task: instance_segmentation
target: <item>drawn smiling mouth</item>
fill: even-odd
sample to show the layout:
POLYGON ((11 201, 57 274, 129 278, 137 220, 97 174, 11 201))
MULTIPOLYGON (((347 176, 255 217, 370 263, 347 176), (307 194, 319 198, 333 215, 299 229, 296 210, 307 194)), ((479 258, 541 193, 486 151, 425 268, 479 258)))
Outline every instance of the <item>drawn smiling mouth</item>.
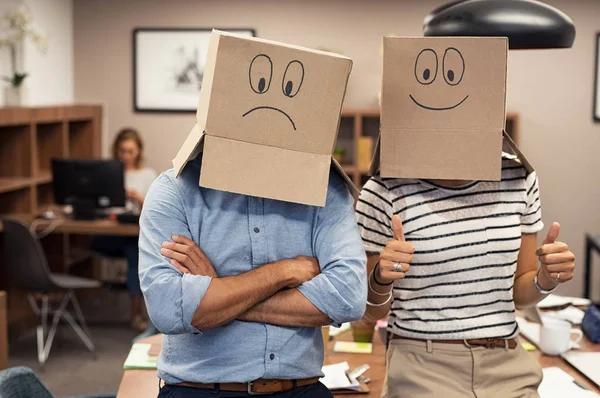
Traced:
POLYGON ((293 129, 296 130, 295 124, 291 117, 285 112, 284 111, 277 108, 266 106, 260 106, 251 109, 242 115, 242 117, 244 117, 251 113, 251 112, 262 109, 272 110, 277 111, 281 113, 286 116, 292 125, 293 129))
POLYGON ((432 107, 424 105, 420 103, 411 95, 409 95, 409 96, 415 104, 422 108, 429 110, 433 110, 437 111, 448 110, 453 109, 459 106, 464 102, 466 101, 469 96, 468 95, 463 98, 460 102, 452 106, 444 107, 432 107))

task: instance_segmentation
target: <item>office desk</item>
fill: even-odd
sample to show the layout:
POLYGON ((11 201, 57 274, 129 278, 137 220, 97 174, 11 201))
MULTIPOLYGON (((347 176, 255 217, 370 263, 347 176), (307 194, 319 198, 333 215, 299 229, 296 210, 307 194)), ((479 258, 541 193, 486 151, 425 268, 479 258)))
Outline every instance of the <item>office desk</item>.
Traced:
MULTIPOLYGON (((332 352, 333 342, 331 342, 325 356, 325 365, 347 361, 352 369, 367 362, 371 368, 364 374, 372 380, 368 385, 370 390, 370 394, 352 394, 357 398, 361 396, 380 397, 385 376, 385 347, 376 333, 373 338, 373 352, 369 354, 349 354, 332 352)), ((116 398, 127 398, 156 397, 158 393, 158 380, 155 370, 125 370, 116 398)), ((537 350, 531 353, 543 367, 558 367, 571 375, 578 381, 593 391, 600 393, 600 389, 594 385, 567 363, 559 357, 551 357, 543 355, 537 350)), ((600 351, 600 345, 593 345, 585 336, 581 343, 581 351, 600 351)), ((156 335, 140 341, 140 343, 160 343, 163 335, 156 335)), ((346 332, 340 335, 335 340, 349 341, 353 338, 351 333, 346 332)), ((338 395, 342 397, 346 395, 338 395)))
MULTIPOLYGON (((36 223, 36 231, 40 232, 53 225, 52 233, 64 233, 80 235, 108 235, 131 236, 139 236, 139 225, 135 224, 122 224, 112 220, 107 219, 89 220, 83 220, 61 219, 54 220, 34 219, 28 216, 21 216, 17 215, 12 217, 28 224, 36 223)), ((0 233, 2 230, 2 226, 0 222, 0 233)))
MULTIPOLYGON (((373 340, 373 352, 370 354, 349 354, 333 352, 333 346, 334 342, 329 342, 329 348, 326 352, 325 359, 325 364, 332 364, 347 361, 351 368, 367 363, 370 365, 370 369, 365 373, 372 381, 368 384, 370 392, 367 396, 380 397, 385 375, 385 348, 378 335, 374 335, 373 340)), ((158 394, 158 379, 156 375, 156 370, 125 370, 123 376, 116 398, 137 398, 156 397, 158 394)), ((162 342, 162 335, 156 335, 139 341, 139 343, 158 343, 162 342)), ((336 340, 351 341, 352 337, 351 333, 346 332, 336 338, 336 340)), ((361 394, 360 395, 365 396, 368 394, 361 394)))
POLYGON ((56 233, 65 233, 81 235, 108 235, 131 236, 139 236, 139 225, 135 224, 121 224, 115 221, 106 219, 92 220, 78 220, 62 219, 60 220, 36 220, 36 231, 42 231, 55 223, 55 229, 51 232, 56 233))

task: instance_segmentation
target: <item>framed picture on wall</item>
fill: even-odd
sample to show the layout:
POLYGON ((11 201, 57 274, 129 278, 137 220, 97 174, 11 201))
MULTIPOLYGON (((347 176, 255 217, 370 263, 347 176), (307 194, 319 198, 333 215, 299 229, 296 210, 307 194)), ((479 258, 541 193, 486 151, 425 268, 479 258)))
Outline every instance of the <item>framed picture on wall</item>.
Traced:
MULTIPOLYGON (((204 28, 136 28, 133 32, 133 100, 134 112, 195 112, 198 105, 199 95, 210 37, 212 29, 204 28)), ((248 36, 255 36, 255 29, 218 29, 248 36)))

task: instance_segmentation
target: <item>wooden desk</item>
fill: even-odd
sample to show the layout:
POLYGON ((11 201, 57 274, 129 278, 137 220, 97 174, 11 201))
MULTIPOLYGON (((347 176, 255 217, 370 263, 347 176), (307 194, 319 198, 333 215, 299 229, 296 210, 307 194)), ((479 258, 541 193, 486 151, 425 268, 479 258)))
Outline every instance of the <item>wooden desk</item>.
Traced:
MULTIPOLYGON (((347 361, 352 369, 367 362, 371 368, 364 374, 372 380, 368 385, 370 390, 370 394, 354 394, 357 398, 361 396, 380 397, 386 372, 385 361, 385 347, 376 333, 373 337, 373 352, 369 354, 349 354, 333 352, 332 348, 334 343, 330 342, 325 357, 325 365, 347 361)), ((155 370, 125 370, 116 398, 156 397, 158 393, 158 381, 155 370)), ((531 353, 543 367, 559 367, 571 375, 578 381, 593 391, 600 393, 599 389, 571 366, 559 357, 551 357, 543 355, 537 350, 531 353)), ((585 336, 581 343, 581 351, 600 351, 600 345, 593 345, 585 336)), ((140 343, 158 343, 162 341, 162 335, 156 335, 140 341, 140 343)), ((351 333, 346 332, 335 339, 342 341, 350 341, 352 337, 351 333)), ((342 397, 346 395, 338 395, 342 397)))
MULTIPOLYGON (((555 357, 544 355, 538 350, 529 353, 534 356, 543 368, 550 367, 557 367, 568 373, 579 382, 591 390, 599 394, 600 394, 600 388, 590 381, 571 365, 560 357, 555 357)), ((584 334, 584 336, 580 343, 580 352, 600 352, 600 344, 593 344, 584 334)), ((523 337, 519 337, 524 341, 527 341, 523 337)))
POLYGON ((139 236, 139 225, 135 224, 122 224, 108 219, 92 220, 78 220, 62 219, 53 221, 47 220, 35 220, 37 226, 35 230, 40 231, 44 230, 54 223, 56 228, 51 233, 64 233, 80 235, 108 235, 131 236, 139 236))

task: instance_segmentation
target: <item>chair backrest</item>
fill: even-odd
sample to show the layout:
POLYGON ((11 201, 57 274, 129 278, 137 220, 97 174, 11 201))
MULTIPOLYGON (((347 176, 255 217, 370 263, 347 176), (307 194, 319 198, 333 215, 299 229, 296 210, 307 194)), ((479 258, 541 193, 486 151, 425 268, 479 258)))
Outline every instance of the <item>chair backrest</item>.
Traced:
POLYGON ((29 398, 33 397, 38 398, 54 398, 48 390, 37 377, 31 369, 24 367, 15 367, 0 371, 0 398, 29 398))
POLYGON ((3 218, 1 221, 3 225, 4 235, 4 252, 5 260, 11 279, 17 284, 25 289, 39 292, 55 290, 57 288, 51 279, 49 270, 44 252, 37 238, 30 231, 28 226, 17 220, 3 218))

